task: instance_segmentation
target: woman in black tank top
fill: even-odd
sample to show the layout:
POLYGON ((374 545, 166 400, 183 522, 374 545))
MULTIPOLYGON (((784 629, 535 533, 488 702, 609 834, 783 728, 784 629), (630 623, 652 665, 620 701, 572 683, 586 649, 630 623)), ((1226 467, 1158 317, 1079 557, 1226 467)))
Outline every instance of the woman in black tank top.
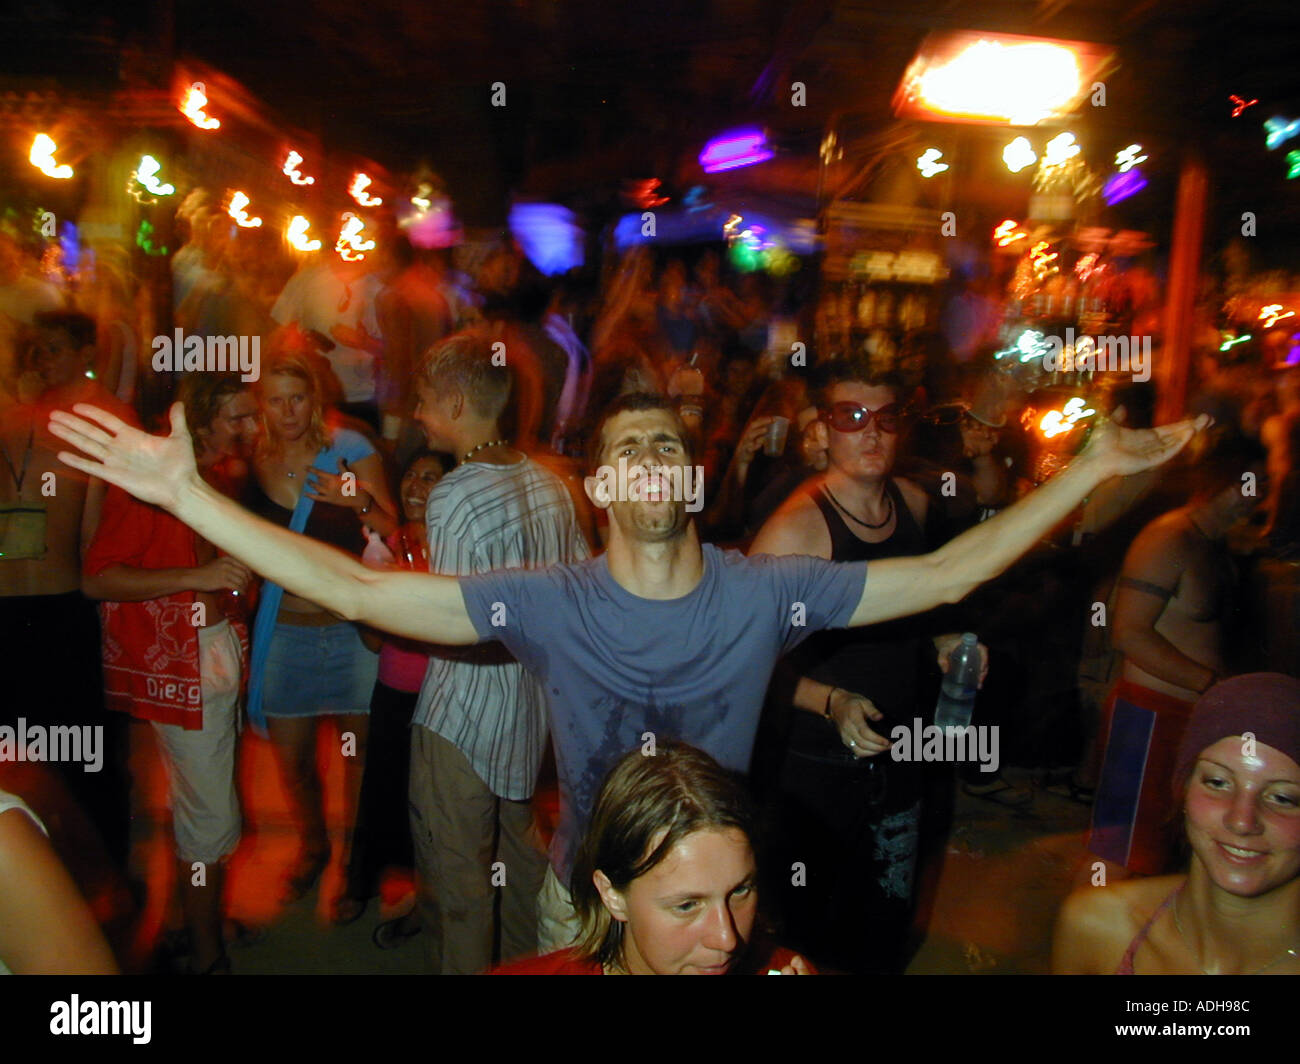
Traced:
MULTIPOLYGON (((805 691, 814 690, 826 704, 812 713, 805 694, 792 714, 777 785, 787 868, 794 865, 796 886, 784 881, 788 936, 807 954, 827 966, 855 972, 900 972, 911 921, 922 787, 919 764, 893 760, 887 751, 864 757, 848 747, 832 714, 845 723, 854 694, 870 700, 884 716, 869 729, 887 739, 893 727, 933 713, 933 685, 925 682, 937 673, 924 618, 906 618, 878 626, 816 633, 785 660, 805 691)), ((918 489, 903 490, 890 475, 899 443, 898 390, 850 367, 841 373, 833 368, 818 400, 830 461, 827 474, 802 490, 761 531, 754 550, 762 551, 766 533, 780 534, 781 552, 815 554, 837 562, 925 554, 930 547, 922 527, 929 507, 918 489)))

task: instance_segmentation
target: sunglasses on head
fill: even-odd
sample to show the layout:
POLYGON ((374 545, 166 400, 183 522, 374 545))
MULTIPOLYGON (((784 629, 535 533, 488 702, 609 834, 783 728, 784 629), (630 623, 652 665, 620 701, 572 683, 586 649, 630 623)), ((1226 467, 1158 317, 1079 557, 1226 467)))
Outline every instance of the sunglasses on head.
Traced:
POLYGON ((822 417, 834 430, 844 433, 853 433, 864 431, 874 420, 882 433, 897 434, 901 429, 903 414, 902 408, 896 403, 891 403, 877 410, 873 411, 856 402, 842 401, 832 404, 828 410, 822 411, 822 417))

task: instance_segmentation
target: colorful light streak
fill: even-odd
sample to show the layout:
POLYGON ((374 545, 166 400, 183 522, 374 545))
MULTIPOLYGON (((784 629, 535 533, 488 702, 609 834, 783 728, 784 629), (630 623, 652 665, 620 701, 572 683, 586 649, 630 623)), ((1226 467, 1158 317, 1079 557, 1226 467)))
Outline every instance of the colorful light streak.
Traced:
POLYGON ((1139 144, 1131 144, 1116 155, 1115 162, 1120 173, 1126 173, 1142 162, 1147 161, 1148 156, 1139 154, 1143 150, 1139 144))
POLYGON ((1148 183, 1141 171, 1135 168, 1128 171, 1112 175, 1105 183, 1102 190, 1102 196, 1107 205, 1113 205, 1133 196, 1146 187, 1148 183))
POLYGON ((996 227, 993 233, 993 237, 999 247, 1005 247, 1018 241, 1027 238, 1027 234, 1019 228, 1019 223, 1011 219, 1006 219, 996 227))
POLYGON ((1067 131, 1059 134, 1045 145, 1042 163, 1045 168, 1063 166, 1071 159, 1080 154, 1081 148, 1077 143, 1074 134, 1067 131))
POLYGON ((180 107, 180 112, 198 128, 208 130, 214 130, 221 127, 221 122, 217 119, 206 114, 204 110, 208 103, 208 99, 205 94, 206 88, 202 82, 195 82, 189 88, 185 98, 180 107))
POLYGON ((942 152, 935 148, 928 148, 916 161, 916 167, 926 179, 949 169, 949 164, 937 162, 942 156, 942 152))
POLYGON ((286 232, 286 238, 289 244, 298 251, 311 252, 320 250, 322 243, 320 239, 309 239, 307 235, 310 228, 310 221, 303 216, 297 215, 292 218, 286 232))
POLYGON ((1257 318, 1262 322, 1263 329, 1271 328, 1279 321, 1296 315, 1294 311, 1285 311, 1282 304, 1270 304, 1262 307, 1257 318))
POLYGON ((1038 157, 1028 139, 1024 137, 1017 137, 1004 147, 1002 154, 1003 161, 1011 173, 1017 173, 1038 161, 1038 157))
POLYGON ((241 191, 236 190, 232 193, 227 213, 239 226, 248 228, 259 227, 263 224, 261 217, 250 218, 244 209, 249 205, 250 201, 247 195, 241 191))
POLYGON ((1235 118, 1240 116, 1247 108, 1258 103, 1258 99, 1252 99, 1248 101, 1236 95, 1230 95, 1230 99, 1235 105, 1232 112, 1231 117, 1235 118))
POLYGON ((1063 409, 1048 411, 1039 422, 1039 428, 1045 438, 1049 439, 1067 433, 1073 429, 1079 421, 1096 413, 1095 409, 1087 408, 1084 399, 1076 397, 1068 400, 1063 409))
POLYGON ((382 198, 372 196, 364 190, 372 184, 371 178, 363 172, 356 172, 349 187, 349 193, 361 207, 374 207, 383 204, 382 198))
POLYGON ((1248 333, 1236 338, 1230 339, 1221 344, 1219 350, 1222 354, 1238 344, 1245 343, 1253 338, 1252 334, 1248 333))
POLYGON ((342 217, 343 224, 335 245, 335 251, 346 261, 362 261, 365 257, 364 252, 375 249, 375 240, 365 240, 361 236, 366 224, 359 217, 350 212, 345 212, 342 217))
POLYGON ((757 164, 773 158, 774 153, 767 145, 765 135, 761 130, 747 129, 725 134, 708 142, 698 157, 701 167, 708 173, 720 172, 757 164))
POLYGON ((300 186, 314 185, 315 177, 303 175, 299 168, 304 159, 296 150, 290 150, 282 167, 282 172, 289 177, 293 184, 300 186))
POLYGON ((1300 134, 1300 119, 1288 120, 1279 116, 1274 116, 1264 122, 1264 127, 1267 133, 1266 140, 1266 148, 1272 150, 1300 134))
POLYGON ((162 197, 172 195, 175 191, 173 184, 160 182, 157 176, 160 170, 160 164, 152 155, 143 155, 131 178, 149 194, 156 197, 162 197))
POLYGON ((64 180, 74 176, 74 169, 68 164, 56 164, 53 158, 54 152, 58 150, 56 144, 51 137, 44 133, 38 133, 35 137, 29 155, 29 162, 47 176, 55 179, 64 180))

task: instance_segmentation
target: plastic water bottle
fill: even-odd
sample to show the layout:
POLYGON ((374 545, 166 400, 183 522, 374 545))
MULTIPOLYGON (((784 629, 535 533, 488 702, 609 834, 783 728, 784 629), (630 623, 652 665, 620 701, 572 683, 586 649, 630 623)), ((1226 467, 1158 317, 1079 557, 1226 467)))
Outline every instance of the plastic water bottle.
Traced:
POLYGON ((944 675, 935 713, 935 723, 939 728, 958 727, 964 728, 970 724, 981 672, 981 658, 977 636, 970 632, 963 634, 961 641, 950 653, 948 668, 944 675))

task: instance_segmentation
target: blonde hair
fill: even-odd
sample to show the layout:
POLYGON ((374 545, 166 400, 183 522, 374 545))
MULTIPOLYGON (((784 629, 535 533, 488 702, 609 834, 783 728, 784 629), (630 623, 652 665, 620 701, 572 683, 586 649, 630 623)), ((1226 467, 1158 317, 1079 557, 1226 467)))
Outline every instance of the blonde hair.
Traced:
POLYGON ((260 456, 277 455, 282 449, 282 445, 269 430, 265 416, 265 386, 268 379, 274 376, 288 376, 296 378, 305 383, 312 401, 311 419, 305 438, 315 451, 323 449, 330 438, 325 421, 325 401, 319 375, 307 356, 294 352, 282 352, 272 356, 262 370, 257 386, 257 393, 262 411, 262 429, 258 450, 260 456))

